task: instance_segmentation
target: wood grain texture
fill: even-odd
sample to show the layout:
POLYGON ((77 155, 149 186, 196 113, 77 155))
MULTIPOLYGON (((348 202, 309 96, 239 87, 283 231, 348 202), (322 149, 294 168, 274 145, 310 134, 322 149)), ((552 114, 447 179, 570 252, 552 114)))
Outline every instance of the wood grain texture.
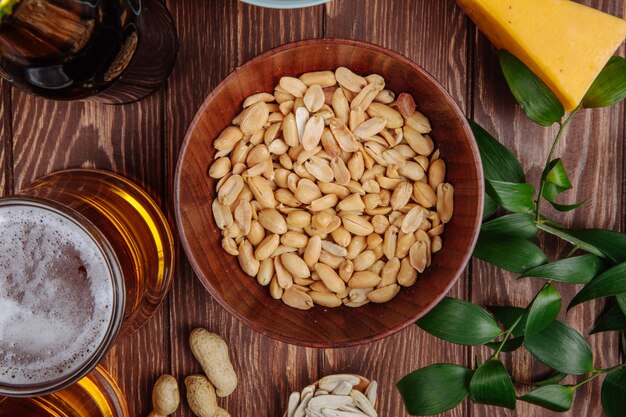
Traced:
POLYGON ((13 107, 21 111, 13 113, 13 147, 16 176, 15 185, 18 190, 44 174, 68 167, 96 167, 110 170, 126 175, 144 186, 153 196, 160 196, 163 185, 163 155, 161 118, 163 110, 161 93, 156 93, 139 102, 122 106, 113 106, 87 102, 55 102, 28 95, 13 89, 13 107))
MULTIPOLYGON (((624 181, 624 103, 607 109, 586 110, 577 115, 564 136, 554 156, 562 157, 574 189, 562 196, 560 201, 573 202, 588 198, 588 202, 577 210, 563 215, 543 206, 544 213, 560 222, 573 227, 600 227, 623 230, 624 213, 622 204, 624 181)), ((547 129, 533 124, 523 113, 508 90, 500 70, 496 53, 484 37, 478 33, 474 38, 476 52, 473 106, 475 119, 510 149, 520 160, 530 182, 537 184, 556 131, 554 127, 547 129)), ((516 275, 496 268, 481 261, 474 260, 471 292, 471 301, 485 305, 505 305, 526 306, 546 281, 528 279, 516 280, 516 275)), ((614 332, 600 334, 587 337, 594 353, 594 365, 598 369, 620 363, 618 338, 614 332)), ((601 378, 577 391, 574 404, 566 416, 602 415, 600 399, 601 378)), ((539 363, 526 351, 507 356, 506 363, 513 367, 515 380, 527 382, 546 376, 547 368, 539 363)), ((588 334, 604 305, 604 300, 582 304, 560 317, 584 335, 588 334)), ((518 401, 517 411, 513 411, 478 405, 472 405, 472 415, 539 417, 552 414, 541 408, 518 401)), ((588 0, 582 3, 621 17, 625 17, 626 1, 588 0)), ((550 259, 565 256, 570 247, 551 237, 543 237, 540 242, 550 259)), ((557 285, 566 305, 581 286, 557 285)), ((483 361, 489 353, 481 348, 473 351, 483 361)), ((574 378, 570 377, 566 382, 573 382, 574 378)))
MULTIPOLYGON (((168 4, 177 24, 181 43, 179 59, 171 78, 167 94, 168 183, 171 187, 178 151, 188 126, 205 97, 227 74, 257 54, 286 42, 321 36, 322 24, 321 7, 289 11, 280 11, 249 6, 234 0, 205 1, 201 7, 194 1, 173 1, 168 4)), ((239 377, 239 385, 234 394, 220 402, 233 416, 256 415, 281 416, 290 391, 302 388, 320 377, 317 350, 301 348, 277 342, 248 329, 222 309, 210 296, 185 261, 180 264, 178 276, 172 289, 170 319, 173 324, 171 331, 171 370, 182 382, 185 376, 202 371, 191 354, 188 345, 188 336, 193 327, 202 326, 223 336, 231 347, 234 365, 239 377)), ((192 416, 188 406, 184 403, 178 415, 192 416)))
POLYGON ((10 158, 10 154, 12 141, 11 104, 11 85, 4 80, 0 80, 0 113, 1 117, 0 122, 0 196, 9 195, 12 187, 11 180, 13 167, 10 158))
MULTIPOLYGON (((342 37, 363 40, 391 48, 415 61, 439 80, 461 107, 465 110, 467 93, 466 75, 467 33, 466 22, 461 12, 452 1, 436 2, 421 0, 415 1, 355 0, 351 1, 334 1, 326 6, 325 37, 342 37)), ((416 369, 438 362, 467 363, 467 353, 465 348, 444 343, 413 326, 389 338, 368 346, 328 351, 324 353, 323 373, 332 373, 338 371, 361 372, 364 376, 379 381, 381 401, 379 408, 381 415, 394 416, 407 416, 394 384, 404 375, 416 369)), ((449 294, 456 297, 465 298, 469 274, 465 274, 449 294)), ((467 416, 467 409, 466 405, 444 414, 451 416, 467 416)))
POLYGON ((4 167, 5 168, 6 167, 5 158, 5 152, 4 147, 0 147, 0 167, 4 168, 0 171, 0 196, 3 196, 7 194, 5 188, 5 180, 6 176, 4 167))
MULTIPOLYGON (((316 37, 345 37, 369 41, 394 49, 420 64, 441 81, 464 110, 472 114, 519 156, 532 181, 537 181, 553 132, 533 126, 520 112, 507 89, 490 45, 476 31, 451 0, 334 0, 331 4, 302 10, 278 11, 249 6, 234 0, 168 0, 168 5, 177 25, 181 46, 177 65, 167 85, 156 94, 134 105, 110 107, 89 103, 62 103, 45 101, 7 89, 0 83, 2 112, 0 138, 13 138, 12 158, 0 149, 0 192, 14 171, 16 190, 48 172, 66 167, 95 166, 123 173, 148 186, 169 211, 173 202, 171 188, 178 150, 188 126, 206 95, 232 70, 259 53, 286 42, 316 37)), ((197 325, 222 333, 233 348, 233 360, 240 377, 240 386, 231 397, 220 402, 235 416, 281 416, 288 394, 329 373, 349 370, 381 382, 381 416, 398 417, 407 415, 393 384, 401 377, 416 368, 443 361, 469 365, 473 352, 484 358, 485 353, 446 344, 413 327, 389 338, 364 347, 326 351, 288 346, 249 330, 225 312, 206 292, 184 258, 180 263, 170 295, 157 314, 140 331, 117 343, 104 361, 126 396, 133 417, 146 416, 150 409, 150 388, 161 372, 171 372, 182 383, 185 376, 201 370, 188 349, 188 333, 197 325)), ((585 207, 561 219, 579 226, 598 226, 623 229, 626 179, 624 164, 626 106, 590 111, 577 117, 557 153, 562 156, 576 190, 565 195, 568 201, 591 197, 585 207)), ((513 276, 476 260, 450 294, 480 303, 525 305, 541 284, 532 280, 515 282, 513 276)), ((516 412, 466 404, 447 416, 508 416, 540 417, 557 415, 522 403, 516 412)), ((599 415, 599 381, 581 390, 570 416, 599 415)), ((596 367, 618 362, 616 338, 598 335, 589 338, 596 356, 596 367)), ((588 330, 601 303, 591 303, 575 308, 566 318, 580 330, 588 330)), ((516 355, 511 363, 517 378, 525 380, 544 371, 527 355, 516 355)), ((626 0, 584 0, 586 4, 625 17, 626 0)), ((551 257, 565 250, 553 240, 545 241, 551 257)), ((193 416, 185 404, 174 416, 193 416)), ((569 299, 574 289, 561 287, 569 299)))
POLYGON ((145 416, 151 409, 151 396, 153 384, 160 375, 171 372, 169 358, 169 346, 170 342, 169 333, 169 303, 166 299, 159 310, 150 318, 146 324, 134 333, 116 341, 104 360, 102 364, 117 382, 126 399, 131 416, 145 416))

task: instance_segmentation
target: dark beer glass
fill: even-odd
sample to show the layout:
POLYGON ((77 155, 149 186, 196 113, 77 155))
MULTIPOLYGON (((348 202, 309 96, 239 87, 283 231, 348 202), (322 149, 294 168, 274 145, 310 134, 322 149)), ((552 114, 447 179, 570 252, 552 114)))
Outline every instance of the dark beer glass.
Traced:
POLYGON ((174 64, 178 48, 176 32, 170 15, 161 0, 3 0, 0 9, 0 75, 20 88, 43 97, 60 100, 87 99, 114 104, 131 102, 142 98, 154 91, 168 76, 174 64))

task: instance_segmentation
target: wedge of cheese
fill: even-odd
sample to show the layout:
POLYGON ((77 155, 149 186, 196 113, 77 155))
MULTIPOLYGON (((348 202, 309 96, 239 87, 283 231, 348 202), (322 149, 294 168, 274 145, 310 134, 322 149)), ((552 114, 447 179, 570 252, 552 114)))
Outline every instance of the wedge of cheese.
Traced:
POLYGON ((599 11, 568 0, 456 0, 468 15, 497 48, 509 51, 522 61, 552 90, 562 103, 566 111, 570 111, 577 107, 601 70, 626 37, 626 20, 599 11))

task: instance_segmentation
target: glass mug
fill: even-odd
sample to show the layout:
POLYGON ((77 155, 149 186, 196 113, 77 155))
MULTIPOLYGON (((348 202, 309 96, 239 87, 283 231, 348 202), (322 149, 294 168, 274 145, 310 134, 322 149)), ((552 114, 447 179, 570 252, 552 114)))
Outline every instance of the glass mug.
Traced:
POLYGON ((0 5, 0 75, 20 88, 43 97, 60 100, 87 99, 113 104, 131 102, 143 98, 159 87, 173 69, 178 49, 177 35, 170 15, 161 0, 1 0, 0 5))
POLYGON ((123 396, 115 382, 102 366, 97 366, 93 371, 76 383, 62 390, 44 396, 28 398, 10 397, 0 397, 0 417, 130 417, 129 411, 123 396))
POLYGON ((15 196, 0 199, 0 311, 4 311, 0 318, 0 396, 34 397, 51 393, 75 383, 92 370, 111 346, 118 335, 126 335, 141 326, 154 312, 164 298, 171 282, 175 259, 174 240, 167 221, 157 205, 141 188, 123 177, 106 171, 86 169, 72 169, 54 173, 39 179, 15 196))

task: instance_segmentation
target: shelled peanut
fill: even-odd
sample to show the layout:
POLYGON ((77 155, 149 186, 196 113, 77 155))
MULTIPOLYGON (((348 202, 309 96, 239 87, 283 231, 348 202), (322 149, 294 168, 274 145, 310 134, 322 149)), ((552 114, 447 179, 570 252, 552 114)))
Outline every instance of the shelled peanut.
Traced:
POLYGON ((285 416, 290 417, 318 416, 323 417, 379 417, 376 410, 378 383, 374 381, 365 383, 357 375, 343 374, 325 376, 317 383, 306 387, 300 392, 294 392, 290 395, 285 416))
POLYGON ((249 97, 243 103, 244 109, 213 143, 217 152, 208 174, 217 181, 217 196, 211 206, 217 226, 222 230, 222 246, 227 253, 237 257, 243 271, 268 288, 271 296, 294 308, 309 309, 315 304, 326 307, 361 306, 370 302, 381 303, 391 300, 403 287, 411 286, 431 262, 431 255, 442 248, 442 234, 453 213, 453 186, 445 182, 446 165, 430 136, 431 127, 427 118, 417 110, 412 95, 402 93, 396 98, 379 75, 360 76, 341 66, 335 70, 307 73, 298 78, 282 77, 273 94, 259 93, 249 97))

